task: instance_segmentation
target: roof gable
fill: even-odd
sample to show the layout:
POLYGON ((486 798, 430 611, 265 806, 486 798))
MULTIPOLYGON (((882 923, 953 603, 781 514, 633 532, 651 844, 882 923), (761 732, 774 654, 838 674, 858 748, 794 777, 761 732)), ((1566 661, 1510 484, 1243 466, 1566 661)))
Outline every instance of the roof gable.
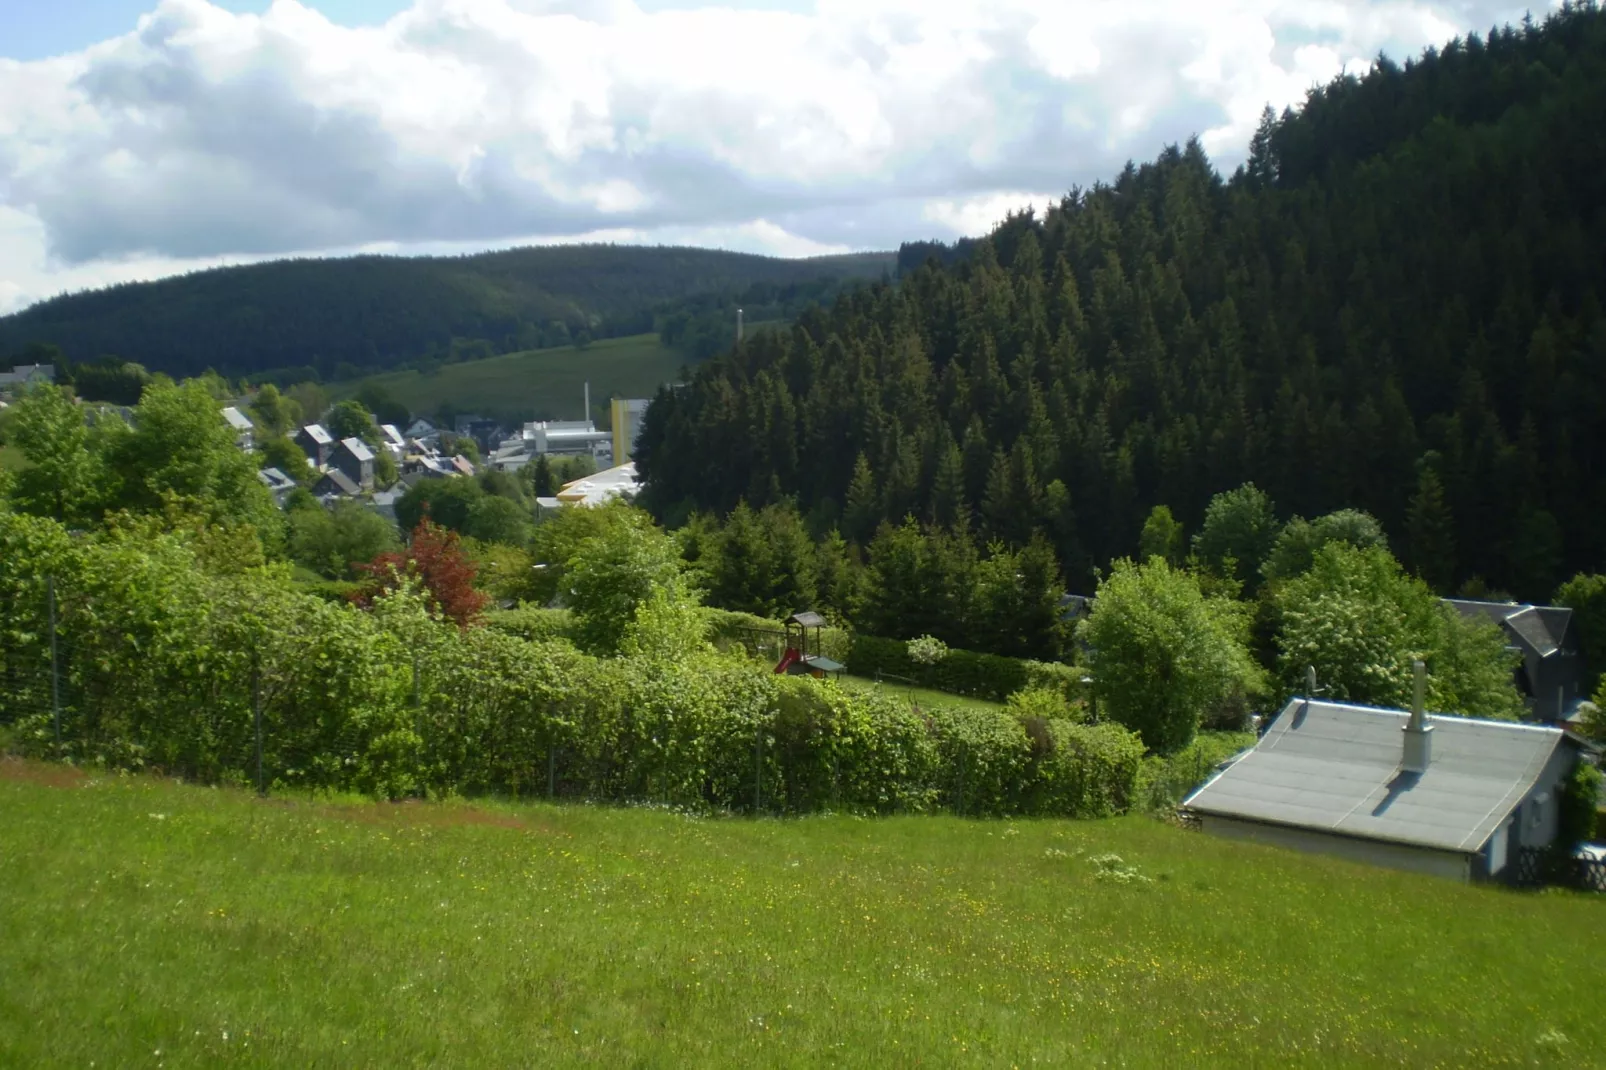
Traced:
POLYGON ((1405 711, 1296 699, 1288 704, 1256 746, 1193 794, 1183 805, 1196 811, 1449 850, 1475 852, 1532 788, 1558 746, 1573 746, 1557 728, 1447 716, 1433 716, 1432 760, 1423 774, 1402 772, 1403 730, 1410 716, 1405 711))
POLYGON ((1519 646, 1541 658, 1547 658, 1566 650, 1573 611, 1568 607, 1544 606, 1512 602, 1506 603, 1459 599, 1444 599, 1445 603, 1466 617, 1483 618, 1503 627, 1519 646))

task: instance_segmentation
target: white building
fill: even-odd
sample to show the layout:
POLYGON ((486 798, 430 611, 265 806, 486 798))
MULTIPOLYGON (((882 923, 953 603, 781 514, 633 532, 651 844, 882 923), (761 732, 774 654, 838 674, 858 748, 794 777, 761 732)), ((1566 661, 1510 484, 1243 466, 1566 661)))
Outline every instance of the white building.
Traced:
POLYGON ((635 446, 639 438, 645 414, 650 403, 650 399, 630 399, 614 398, 611 405, 613 460, 620 465, 633 460, 635 446))

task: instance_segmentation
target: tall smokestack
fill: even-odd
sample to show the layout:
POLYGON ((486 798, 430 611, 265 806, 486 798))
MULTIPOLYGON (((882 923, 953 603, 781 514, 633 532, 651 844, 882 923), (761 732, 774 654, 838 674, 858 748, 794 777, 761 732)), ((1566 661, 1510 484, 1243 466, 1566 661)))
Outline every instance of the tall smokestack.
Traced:
POLYGON ((1422 773, 1426 771, 1431 761, 1431 735, 1434 727, 1428 722, 1425 709, 1426 683, 1426 671, 1424 662, 1419 659, 1413 663, 1414 678, 1413 699, 1409 722, 1404 730, 1404 743, 1402 769, 1407 772, 1422 773))
POLYGON ((591 412, 589 398, 589 381, 584 381, 584 402, 583 419, 589 423, 591 419, 591 412))
POLYGON ((737 321, 736 340, 739 345, 742 342, 744 337, 744 310, 739 308, 737 311, 737 321))

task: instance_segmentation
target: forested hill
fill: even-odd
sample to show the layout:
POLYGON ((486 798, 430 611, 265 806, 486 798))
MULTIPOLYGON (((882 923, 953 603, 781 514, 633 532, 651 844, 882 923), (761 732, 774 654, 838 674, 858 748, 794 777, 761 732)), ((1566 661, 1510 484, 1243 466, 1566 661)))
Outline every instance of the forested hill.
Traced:
POLYGON ((197 374, 209 367, 234 378, 284 368, 333 378, 389 369, 415 360, 445 357, 470 345, 475 356, 567 343, 583 330, 596 338, 653 331, 656 309, 696 294, 747 294, 773 301, 778 291, 830 279, 879 278, 896 265, 894 253, 789 260, 695 248, 580 245, 523 248, 464 257, 366 257, 292 260, 215 270, 59 297, 0 320, 0 358, 23 353, 31 343, 56 344, 76 363, 111 355, 177 376, 197 374))
POLYGON ((1606 20, 1595 5, 1567 8, 1538 25, 1502 29, 1314 90, 1298 113, 1266 114, 1245 167, 1224 182, 1195 142, 1066 198, 1043 218, 1016 216, 951 264, 932 260, 895 287, 870 288, 701 368, 690 389, 658 399, 640 455, 651 504, 666 517, 795 495, 819 526, 839 517, 844 534, 863 543, 880 520, 908 514, 945 524, 969 509, 984 534, 1019 543, 1039 529, 1053 540, 1073 586, 1089 584, 1091 567, 1135 551, 1150 506, 1165 502, 1194 531, 1212 494, 1252 479, 1287 517, 1358 506, 1382 519, 1396 549, 1441 590, 1477 577, 1526 597, 1548 597, 1556 580, 1580 565, 1600 566, 1606 541, 1606 20))

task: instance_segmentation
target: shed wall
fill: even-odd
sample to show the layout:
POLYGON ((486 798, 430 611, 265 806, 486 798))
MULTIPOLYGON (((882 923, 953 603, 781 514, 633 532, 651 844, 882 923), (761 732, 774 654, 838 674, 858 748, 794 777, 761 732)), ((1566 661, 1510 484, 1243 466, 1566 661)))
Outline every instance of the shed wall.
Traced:
POLYGON ((1266 824, 1209 814, 1201 814, 1204 832, 1228 838, 1246 840, 1292 849, 1331 855, 1362 863, 1467 881, 1470 877, 1470 855, 1325 833, 1313 830, 1266 824))

